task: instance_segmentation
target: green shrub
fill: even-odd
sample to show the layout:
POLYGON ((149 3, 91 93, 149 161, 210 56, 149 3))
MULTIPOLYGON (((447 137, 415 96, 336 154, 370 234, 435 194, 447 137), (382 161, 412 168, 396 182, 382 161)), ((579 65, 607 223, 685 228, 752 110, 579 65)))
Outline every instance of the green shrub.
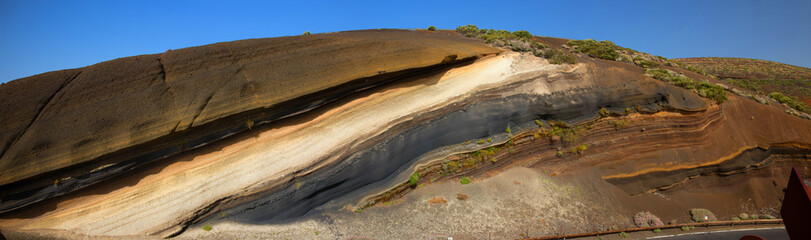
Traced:
POLYGON ((738 217, 734 217, 730 220, 735 221, 739 221, 742 220, 738 217))
POLYGON ((755 219, 759 219, 759 215, 757 214, 752 214, 748 216, 750 217, 749 218, 754 220, 755 219))
POLYGON ((625 232, 623 231, 619 233, 619 236, 625 238, 629 237, 629 235, 625 232))
POLYGON ((749 215, 745 213, 740 213, 738 217, 742 220, 747 220, 749 219, 749 215))
POLYGON ((419 179, 419 173, 415 173, 411 175, 409 179, 409 185, 413 187, 418 183, 419 179))
POLYGON ((487 138, 487 142, 492 142, 492 138, 487 138))
POLYGON ((511 133, 511 130, 509 126, 508 126, 505 131, 507 133, 511 133))
POLYGON ((477 144, 484 144, 485 142, 485 140, 483 139, 481 139, 477 141, 477 144))
POLYGON ((468 37, 472 37, 476 36, 480 34, 479 29, 477 26, 468 24, 470 25, 463 26, 459 26, 456 30, 461 33, 468 37))
POLYGON ((560 157, 564 156, 563 155, 562 151, 557 151, 556 156, 560 157))
POLYGON ((610 115, 610 111, 609 111, 605 108, 604 107, 599 110, 599 114, 603 117, 606 117, 610 115))
POLYGON ((629 120, 622 118, 624 119, 608 121, 610 122, 608 123, 612 125, 616 128, 614 129, 617 130, 623 129, 629 126, 630 122, 629 120))
POLYGON ((541 50, 544 49, 549 48, 549 46, 545 44, 536 41, 532 41, 531 44, 531 46, 532 48, 541 50))
POLYGON ((530 44, 526 42, 517 40, 506 40, 505 45, 510 47, 511 50, 518 52, 528 52, 533 50, 530 44))
POLYGON ((311 35, 310 31, 307 31, 302 34, 303 35, 311 35))
POLYGON ((528 31, 522 30, 518 30, 520 31, 514 31, 512 34, 521 39, 527 39, 532 38, 532 33, 531 35, 528 31))
POLYGON ((774 99, 781 103, 783 103, 794 109, 802 112, 811 113, 811 108, 803 102, 799 101, 800 100, 796 97, 792 97, 784 95, 781 93, 777 92, 773 92, 768 95, 769 97, 774 99))
POLYGON ((577 61, 574 55, 569 54, 562 50, 558 49, 548 49, 544 51, 539 51, 535 52, 535 56, 542 56, 546 59, 548 59, 551 64, 561 64, 565 63, 570 64, 576 64, 577 61))
POLYGON ((469 184, 471 180, 467 177, 463 177, 462 179, 461 177, 460 183, 464 185, 465 185, 469 184))
POLYGON ((638 61, 634 61, 635 64, 642 67, 647 68, 656 68, 660 66, 660 64, 652 61, 644 60, 640 60, 638 61))
POLYGON ((455 161, 451 161, 446 164, 445 165, 445 170, 448 172, 453 173, 455 172, 461 167, 459 163, 455 161))
POLYGON ((436 27, 434 26, 429 26, 428 29, 430 31, 435 31, 436 29, 436 27))
POLYGON ((206 225, 202 226, 202 229, 206 231, 210 231, 212 228, 212 226, 210 225, 206 225))
POLYGON ((612 42, 606 40, 598 42, 592 39, 588 39, 584 40, 570 40, 567 44, 574 47, 577 52, 584 53, 592 57, 609 60, 616 60, 620 56, 616 50, 623 49, 617 46, 612 42))
POLYGON ((702 97, 714 100, 719 104, 723 103, 726 99, 726 91, 720 86, 706 82, 698 82, 685 76, 676 74, 664 69, 649 69, 645 72, 653 78, 667 82, 673 85, 692 90, 702 97))
POLYGON ((682 226, 681 229, 683 231, 687 231, 691 229, 687 226, 682 226))
POLYGON ((655 233, 661 233, 661 229, 657 228, 652 231, 655 233))

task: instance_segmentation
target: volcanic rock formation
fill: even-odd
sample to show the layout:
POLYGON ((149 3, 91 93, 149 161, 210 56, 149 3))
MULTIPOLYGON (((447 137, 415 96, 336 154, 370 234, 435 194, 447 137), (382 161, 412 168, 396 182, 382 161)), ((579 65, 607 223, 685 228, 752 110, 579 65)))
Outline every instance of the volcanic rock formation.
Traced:
MULTIPOLYGON (((372 30, 229 42, 119 59, 83 68, 53 72, 16 80, 0 86, 0 101, 4 102, 0 138, 4 146, 0 163, 0 229, 15 236, 79 237, 90 236, 129 237, 174 237, 195 224, 214 224, 238 232, 258 226, 273 229, 299 223, 321 229, 314 234, 327 238, 374 234, 373 227, 398 222, 384 216, 407 216, 406 207, 456 209, 458 188, 445 186, 463 176, 475 176, 466 205, 477 209, 502 203, 476 200, 494 197, 476 180, 494 176, 488 185, 505 187, 501 182, 524 182, 515 188, 526 188, 555 176, 556 185, 566 181, 582 184, 592 192, 580 200, 573 195, 550 194, 549 198, 566 199, 574 206, 593 205, 596 213, 616 216, 642 208, 633 201, 689 207, 694 202, 711 205, 740 198, 740 194, 711 195, 683 190, 684 186, 702 183, 707 190, 731 176, 763 176, 763 169, 779 172, 791 164, 809 166, 811 122, 782 113, 781 109, 730 94, 727 102, 719 104, 693 92, 644 75, 644 69, 631 64, 577 56, 580 63, 556 65, 534 55, 499 49, 449 31, 372 30), (428 205, 429 194, 445 188, 453 190, 443 197, 448 203, 428 205), (376 210, 376 206, 400 200, 407 202, 390 210, 376 210), (363 211, 384 213, 366 217, 351 214, 363 211), (651 193, 670 194, 673 199, 659 199, 651 193), (485 148, 495 149, 487 156, 475 155, 485 148), (448 171, 450 163, 462 163, 458 170, 448 171), (416 172, 419 186, 407 181, 416 172), (499 176, 498 171, 508 171, 515 175, 499 176), (424 205, 408 199, 410 193, 424 205), (536 170, 554 172, 550 177, 536 170)), ((476 215, 483 222, 515 222, 514 226, 526 226, 549 207, 544 201, 526 203, 523 196, 538 189, 505 193, 523 209, 522 217, 494 214, 476 215)), ((411 226, 379 236, 385 238, 416 238, 451 229, 449 222, 411 226)), ((590 214, 569 209, 580 226, 571 231, 589 231, 590 214)), ((763 186, 784 175, 772 174, 740 185, 763 186)), ((424 210, 435 217, 453 219, 465 215, 424 210)), ((535 38, 558 49, 561 39, 535 38)), ((779 200, 763 197, 755 205, 771 205, 779 200)), ((678 212, 664 209, 660 216, 677 218, 678 212)), ((505 225, 504 237, 519 231, 505 225)), ((488 232, 482 228, 463 227, 468 232, 488 232)), ((179 236, 191 238, 197 227, 179 236)), ((700 75, 686 71, 691 78, 707 79, 700 75)))

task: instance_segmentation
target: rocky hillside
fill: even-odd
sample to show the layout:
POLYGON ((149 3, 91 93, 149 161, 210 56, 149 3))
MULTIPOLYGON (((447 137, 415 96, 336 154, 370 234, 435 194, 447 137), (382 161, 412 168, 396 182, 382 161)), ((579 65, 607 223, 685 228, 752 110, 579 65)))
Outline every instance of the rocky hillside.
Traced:
POLYGON ((785 113, 785 106, 738 91, 715 78, 678 67, 675 62, 602 41, 536 37, 525 31, 510 32, 467 26, 452 31, 367 30, 228 42, 119 59, 82 68, 46 73, 0 85, 2 152, 0 160, 0 232, 11 238, 228 238, 340 239, 345 238, 408 239, 452 236, 466 238, 543 236, 632 227, 635 212, 651 212, 667 222, 690 222, 690 208, 707 208, 726 220, 743 212, 777 217, 788 168, 799 165, 807 175, 811 166, 811 121, 785 113))
POLYGON ((697 71, 709 73, 733 85, 763 94, 768 94, 774 92, 778 92, 784 95, 797 98, 797 100, 807 105, 811 105, 811 69, 802 67, 764 60, 740 58, 704 57, 702 58, 688 58, 672 59, 672 60, 690 67, 697 71))

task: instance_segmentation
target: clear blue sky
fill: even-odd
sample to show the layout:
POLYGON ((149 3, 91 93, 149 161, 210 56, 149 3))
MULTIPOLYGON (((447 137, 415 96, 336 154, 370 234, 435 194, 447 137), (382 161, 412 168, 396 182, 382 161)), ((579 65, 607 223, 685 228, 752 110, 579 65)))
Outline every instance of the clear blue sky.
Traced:
POLYGON ((622 46, 670 58, 712 56, 743 57, 771 60, 811 68, 811 0, 776 1, 571 1, 408 1, 396 3, 392 1, 326 1, 322 2, 272 1, 222 3, 232 1, 74 1, 0 0, 0 83, 49 71, 80 67, 122 57, 163 52, 167 50, 233 40, 296 35, 308 30, 313 33, 376 28, 423 28, 434 25, 442 29, 453 29, 458 25, 474 24, 480 27, 512 30, 527 30, 536 35, 578 39, 610 40, 622 46))

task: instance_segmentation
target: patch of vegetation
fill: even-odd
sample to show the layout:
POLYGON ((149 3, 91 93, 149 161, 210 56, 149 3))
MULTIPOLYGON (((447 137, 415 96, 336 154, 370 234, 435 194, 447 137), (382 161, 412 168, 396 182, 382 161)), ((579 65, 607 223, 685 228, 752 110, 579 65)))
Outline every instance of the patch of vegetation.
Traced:
POLYGON ((419 173, 415 173, 411 175, 409 179, 409 185, 412 187, 416 186, 419 180, 419 173))
POLYGON ((811 69, 775 62, 763 60, 742 58, 712 57, 702 57, 700 58, 687 58, 675 59, 677 63, 689 66, 691 68, 700 70, 723 78, 744 79, 811 79, 811 69))
POLYGON ((618 120, 613 120, 609 121, 609 125, 610 123, 613 127, 614 125, 615 130, 620 130, 626 128, 630 125, 630 121, 628 119, 622 118, 618 120))
POLYGON ((673 85, 692 90, 692 91, 705 98, 714 100, 719 104, 723 103, 726 99, 726 91, 720 86, 706 82, 699 82, 685 76, 677 74, 671 71, 664 69, 648 69, 645 73, 653 78, 667 82, 673 85))
POLYGON ((794 109, 798 111, 804 112, 807 113, 811 113, 811 108, 803 102, 799 101, 800 100, 796 97, 790 97, 778 92, 773 92, 768 95, 769 97, 774 99, 781 103, 785 104, 794 109))
POLYGON ((690 229, 690 227, 686 226, 682 226, 681 229, 683 231, 689 231, 690 229))
POLYGON ((559 121, 551 121, 549 122, 551 129, 549 132, 546 132, 546 135, 551 136, 559 136, 564 142, 569 143, 575 143, 579 142, 581 136, 585 133, 586 129, 582 126, 578 126, 573 128, 569 127, 565 122, 559 121))
POLYGON ((483 139, 481 139, 477 141, 477 144, 484 144, 485 142, 485 140, 483 139))
POLYGON ((506 47, 517 52, 532 52, 535 56, 547 58, 551 64, 573 64, 577 63, 576 58, 572 55, 558 49, 550 49, 548 45, 542 43, 535 40, 530 32, 522 30, 511 32, 505 30, 487 29, 480 29, 474 25, 457 26, 457 31, 468 37, 476 37, 482 39, 487 43, 500 47, 506 47))
POLYGON ((587 145, 583 144, 581 144, 574 147, 572 147, 569 151, 570 153, 574 153, 579 155, 580 154, 589 148, 587 148, 587 145))
POLYGON ((460 182, 461 184, 466 185, 470 183, 472 181, 467 177, 462 177, 460 180, 460 182))
POLYGON ((734 217, 730 220, 735 221, 739 221, 742 220, 738 217, 734 217))
POLYGON ((633 59, 633 63, 639 66, 646 68, 656 68, 660 66, 660 64, 656 62, 651 61, 642 59, 643 58, 636 57, 633 59))
POLYGON ((579 52, 584 53, 592 57, 609 60, 615 60, 619 58, 620 54, 616 51, 624 49, 616 45, 612 42, 607 40, 602 41, 598 41, 591 39, 587 39, 585 40, 570 40, 567 44, 574 47, 575 51, 579 52))
POLYGON ((743 220, 747 220, 749 219, 749 215, 745 213, 742 213, 738 215, 739 219, 743 220))
POLYGON ((505 129, 506 134, 507 133, 511 133, 511 130, 509 126, 505 129))
POLYGON ((434 26, 429 26, 427 29, 430 31, 436 31, 436 27, 434 26))
POLYGON ((600 116, 605 117, 609 116, 610 115, 610 111, 609 111, 605 108, 604 107, 599 110, 599 112, 600 116))
POLYGON ((623 231, 619 233, 619 236, 625 238, 629 237, 629 235, 625 232, 623 231))
POLYGON ((655 233, 661 233, 661 229, 657 228, 652 231, 655 233))
POLYGON ((576 64, 577 62, 575 56, 568 53, 562 50, 558 49, 550 49, 543 51, 536 51, 534 54, 539 57, 542 57, 549 60, 549 63, 554 64, 576 64))
POLYGON ((454 173, 459 170, 461 166, 458 162, 454 161, 451 161, 443 165, 443 169, 448 172, 450 173, 454 173))
POLYGON ((208 231, 212 230, 212 226, 210 225, 206 225, 202 226, 202 228, 204 231, 208 231))
POLYGON ((538 127, 543 127, 544 126, 542 122, 541 121, 536 119, 535 121, 536 125, 540 126, 538 127))
POLYGON ((492 142, 492 138, 488 137, 487 140, 488 143, 491 143, 492 142))
POLYGON ((558 157, 562 157, 563 155, 562 151, 557 151, 556 156, 558 157))
POLYGON ((303 35, 311 35, 310 31, 307 31, 302 34, 303 35))

